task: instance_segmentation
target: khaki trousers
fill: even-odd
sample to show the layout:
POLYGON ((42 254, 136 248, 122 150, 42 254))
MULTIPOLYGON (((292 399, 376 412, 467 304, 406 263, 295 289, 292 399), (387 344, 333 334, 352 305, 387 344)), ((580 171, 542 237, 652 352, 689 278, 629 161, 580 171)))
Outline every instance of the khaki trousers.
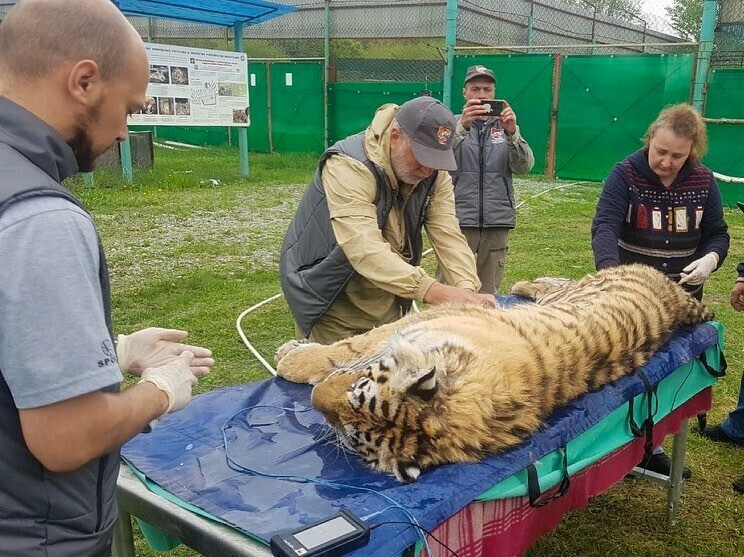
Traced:
POLYGON ((461 230, 470 248, 475 255, 477 267, 477 274, 481 282, 480 293, 497 293, 503 278, 507 258, 509 228, 462 228, 461 230))

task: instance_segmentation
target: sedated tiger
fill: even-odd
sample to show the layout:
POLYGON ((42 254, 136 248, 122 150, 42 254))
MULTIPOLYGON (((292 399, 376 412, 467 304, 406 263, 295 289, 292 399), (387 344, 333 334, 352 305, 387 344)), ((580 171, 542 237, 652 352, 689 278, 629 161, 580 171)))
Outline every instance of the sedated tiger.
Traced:
POLYGON ((336 431, 343 446, 356 453, 373 469, 394 474, 400 482, 415 482, 422 470, 446 463, 476 461, 509 448, 530 436, 556 408, 642 366, 671 336, 676 327, 713 319, 712 312, 659 272, 648 266, 636 264, 602 270, 579 281, 541 279, 517 283, 511 291, 535 301, 495 310, 472 305, 438 306, 328 346, 292 340, 277 349, 277 375, 296 382, 315 384, 310 400, 336 431))

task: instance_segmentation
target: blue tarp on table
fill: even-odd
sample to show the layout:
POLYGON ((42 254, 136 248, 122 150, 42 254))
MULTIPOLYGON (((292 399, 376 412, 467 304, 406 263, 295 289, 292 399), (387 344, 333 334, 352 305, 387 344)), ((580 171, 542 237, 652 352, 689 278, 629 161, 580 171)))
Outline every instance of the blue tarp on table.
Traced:
MULTIPOLYGON (((513 450, 487 458, 482 463, 445 465, 426 472, 413 484, 401 485, 388 475, 372 472, 353 456, 347 455, 329 441, 326 421, 309 403, 310 386, 291 383, 279 378, 219 390, 197 396, 186 409, 165 417, 154 432, 136 437, 122 449, 122 455, 151 480, 185 502, 190 503, 266 541, 276 533, 318 520, 347 508, 373 522, 410 520, 391 501, 407 509, 425 529, 432 529, 493 486, 547 454, 563 446, 634 397, 644 392, 644 383, 634 373, 578 399, 556 413, 541 430, 513 450), (228 465, 225 447, 234 464, 261 474, 239 471, 228 465), (315 483, 301 478, 315 478, 315 483)), ((655 385, 719 341, 716 327, 706 324, 680 332, 642 368, 644 375, 655 385)), ((393 523, 373 530, 370 544, 352 554, 378 557, 396 555, 418 539, 414 528, 393 523)))

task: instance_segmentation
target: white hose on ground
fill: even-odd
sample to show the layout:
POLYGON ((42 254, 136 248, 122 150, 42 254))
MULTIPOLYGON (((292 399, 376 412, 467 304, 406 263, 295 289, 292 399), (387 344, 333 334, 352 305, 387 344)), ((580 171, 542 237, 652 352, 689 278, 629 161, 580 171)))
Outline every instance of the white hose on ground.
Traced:
MULTIPOLYGON (((236 322, 236 326, 238 333, 246 346, 258 360, 272 375, 276 376, 276 370, 261 355, 250 342, 244 332, 241 325, 242 319, 247 315, 266 304, 271 302, 283 296, 281 292, 250 307, 242 312, 238 317, 236 322)), ((585 181, 579 181, 552 187, 545 190, 537 194, 527 198, 517 205, 515 209, 519 209, 525 202, 555 190, 561 189, 580 184, 589 183, 585 181)), ((432 247, 422 253, 422 258, 432 252, 432 247)), ((414 300, 412 307, 416 312, 420 311, 414 300)))
POLYGON ((250 307, 242 312, 237 318, 236 325, 237 330, 241 338, 246 346, 266 369, 276 377, 276 371, 260 354, 249 341, 242 328, 241 323, 243 318, 250 313, 266 304, 271 302, 283 296, 281 292, 250 307))

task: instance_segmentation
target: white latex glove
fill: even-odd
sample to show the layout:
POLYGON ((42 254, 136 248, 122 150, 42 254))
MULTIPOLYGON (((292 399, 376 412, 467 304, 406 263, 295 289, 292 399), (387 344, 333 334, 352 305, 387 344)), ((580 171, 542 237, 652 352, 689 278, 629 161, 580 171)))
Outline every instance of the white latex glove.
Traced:
POLYGON ((194 356, 190 371, 197 377, 207 375, 214 364, 211 351, 205 348, 179 343, 188 336, 187 331, 152 327, 127 335, 118 335, 116 349, 117 357, 121 371, 140 376, 145 369, 162 366, 170 362, 186 350, 190 351, 194 356))
POLYGON ((699 285, 703 283, 713 271, 715 271, 718 265, 719 259, 718 254, 711 252, 692 262, 682 270, 679 284, 699 285))
POLYGON ((198 379, 191 371, 190 366, 194 357, 191 352, 186 351, 167 364, 159 367, 146 369, 142 374, 139 383, 150 382, 154 384, 167 395, 169 404, 166 413, 178 411, 187 405, 191 399, 192 387, 197 383, 198 379))

